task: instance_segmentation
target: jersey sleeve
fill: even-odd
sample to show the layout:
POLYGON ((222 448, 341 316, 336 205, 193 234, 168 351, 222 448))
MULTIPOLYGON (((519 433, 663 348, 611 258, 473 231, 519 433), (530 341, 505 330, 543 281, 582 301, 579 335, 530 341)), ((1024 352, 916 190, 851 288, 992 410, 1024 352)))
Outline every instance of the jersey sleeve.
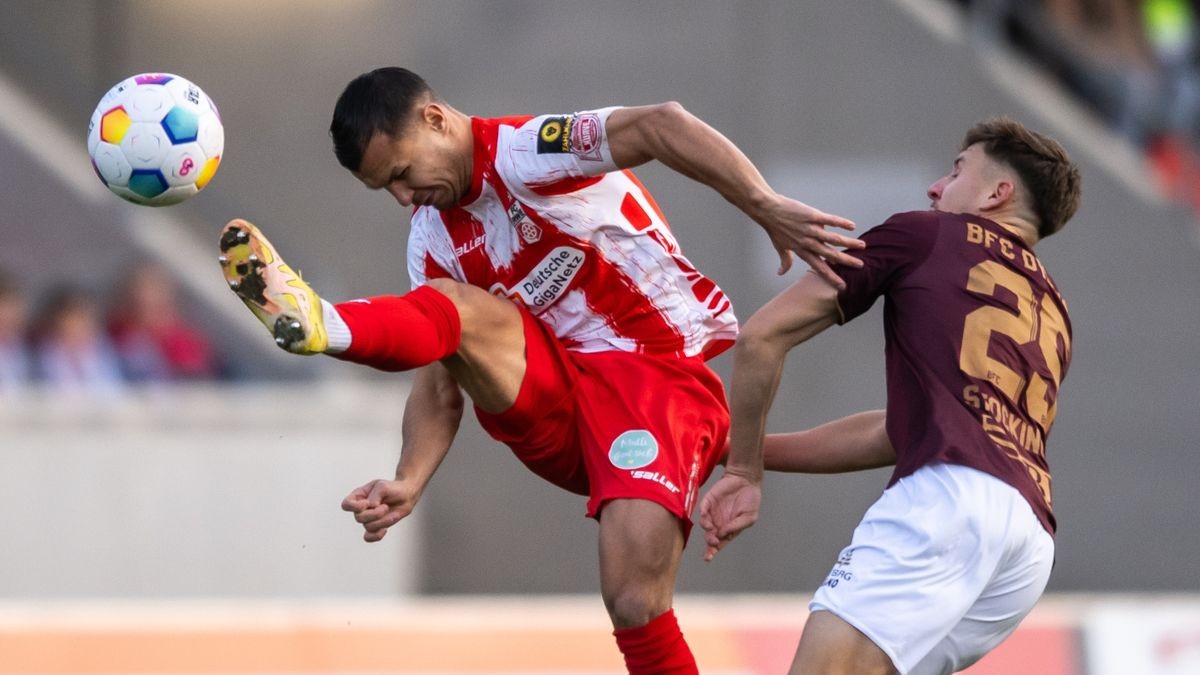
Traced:
POLYGON ((532 189, 565 181, 596 177, 618 169, 611 155, 606 128, 609 117, 616 107, 602 109, 580 112, 570 115, 544 115, 532 118, 520 127, 514 135, 510 150, 513 166, 520 181, 532 189))
POLYGON ((939 228, 936 213, 929 211, 897 214, 864 234, 862 238, 866 245, 864 249, 848 252, 853 256, 862 260, 864 264, 862 269, 833 264, 833 269, 845 282, 847 286, 838 293, 839 323, 845 323, 867 311, 878 297, 887 293, 909 273, 921 265, 933 249, 939 228))
POLYGON ((435 210, 428 208, 416 209, 413 215, 407 249, 407 268, 411 286, 414 289, 427 283, 430 278, 448 278, 464 281, 450 271, 455 268, 452 246, 438 236, 438 232, 430 218, 441 220, 429 214, 435 210))

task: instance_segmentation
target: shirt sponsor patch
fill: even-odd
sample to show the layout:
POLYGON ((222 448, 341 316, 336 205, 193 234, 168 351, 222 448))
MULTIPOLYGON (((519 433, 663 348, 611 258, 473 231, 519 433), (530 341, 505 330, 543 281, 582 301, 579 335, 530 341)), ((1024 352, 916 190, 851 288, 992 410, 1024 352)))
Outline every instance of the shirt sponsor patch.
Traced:
POLYGON ((592 112, 575 116, 574 122, 569 129, 569 143, 571 152, 576 155, 582 160, 595 161, 602 161, 601 146, 603 130, 598 116, 592 112))
POLYGON ((658 456, 658 442, 648 430, 638 429, 624 432, 616 438, 610 446, 609 455, 610 462, 616 467, 624 469, 638 469, 646 466, 653 462, 658 456))
POLYGON ((566 153, 570 151, 570 135, 574 117, 569 116, 548 117, 542 122, 538 133, 537 150, 538 154, 553 153, 566 153))
POLYGON ((571 153, 585 161, 603 161, 601 149, 603 137, 603 129, 599 116, 593 113, 583 113, 571 116, 551 117, 542 122, 538 132, 537 149, 538 154, 553 153, 571 153))

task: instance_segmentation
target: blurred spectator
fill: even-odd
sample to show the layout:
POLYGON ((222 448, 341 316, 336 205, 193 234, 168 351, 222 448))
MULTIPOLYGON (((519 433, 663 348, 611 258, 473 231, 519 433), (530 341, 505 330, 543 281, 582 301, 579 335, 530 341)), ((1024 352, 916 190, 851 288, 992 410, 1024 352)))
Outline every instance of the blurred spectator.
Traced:
POLYGON ((110 308, 108 324, 108 332, 117 350, 123 373, 132 382, 152 382, 210 379, 218 375, 218 363, 209 339, 202 333, 185 322, 180 315, 177 288, 173 279, 166 269, 153 263, 138 267, 117 286, 110 308))
POLYGON ((91 296, 78 286, 62 285, 49 293, 34 322, 33 357, 37 379, 55 389, 104 393, 119 391, 124 385, 115 352, 102 330, 97 309, 91 296))
POLYGON ((974 32, 982 39, 1003 40, 1025 52, 1110 123, 1112 127, 1144 150, 1165 194, 1190 205, 1200 214, 1200 42, 1194 0, 957 0, 970 10, 974 32))
POLYGON ((32 374, 32 361, 26 343, 26 302, 23 292, 12 277, 0 270, 0 393, 10 392, 19 388, 30 381, 32 374))
POLYGON ((1196 132, 1197 110, 1200 105, 1200 88, 1197 83, 1195 18, 1190 0, 1144 0, 1140 2, 1146 39, 1155 60, 1160 77, 1157 97, 1164 116, 1161 127, 1171 133, 1192 135, 1196 132))

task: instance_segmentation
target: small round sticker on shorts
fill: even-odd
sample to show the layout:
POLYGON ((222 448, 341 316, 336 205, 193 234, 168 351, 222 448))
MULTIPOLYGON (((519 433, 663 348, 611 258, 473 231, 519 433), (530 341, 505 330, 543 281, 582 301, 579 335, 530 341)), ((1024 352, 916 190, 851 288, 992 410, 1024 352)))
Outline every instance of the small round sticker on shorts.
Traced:
POLYGON ((617 437, 612 443, 609 453, 609 459, 614 466, 624 469, 635 469, 647 466, 658 457, 658 443, 648 430, 627 430, 617 437))

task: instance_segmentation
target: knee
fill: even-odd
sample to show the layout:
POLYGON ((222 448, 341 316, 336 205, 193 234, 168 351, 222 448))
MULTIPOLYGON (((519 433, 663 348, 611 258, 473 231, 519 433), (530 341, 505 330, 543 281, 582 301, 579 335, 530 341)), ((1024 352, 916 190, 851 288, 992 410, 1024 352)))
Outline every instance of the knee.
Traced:
POLYGON ((522 323, 515 304, 494 295, 479 287, 445 278, 435 278, 427 281, 426 286, 445 296, 453 305, 461 319, 461 323, 483 334, 495 337, 498 331, 514 328, 521 331, 522 323))
POLYGON ((461 306, 465 297, 464 292, 467 286, 466 284, 447 278, 434 278, 427 280, 425 285, 435 290, 444 295, 457 306, 461 306))
POLYGON ((616 588, 604 590, 603 597, 605 605, 615 628, 630 628, 644 625, 670 608, 670 597, 661 597, 652 587, 639 584, 625 584, 616 588))

